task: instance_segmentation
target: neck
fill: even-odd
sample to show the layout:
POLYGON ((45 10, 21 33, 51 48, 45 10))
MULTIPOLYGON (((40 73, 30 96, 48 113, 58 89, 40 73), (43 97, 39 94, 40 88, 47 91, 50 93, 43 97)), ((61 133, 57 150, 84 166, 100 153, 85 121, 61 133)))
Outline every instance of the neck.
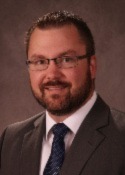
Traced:
POLYGON ((70 113, 60 116, 55 115, 49 112, 48 112, 50 117, 57 123, 61 123, 62 122, 74 113, 81 107, 85 105, 91 98, 93 94, 94 91, 93 91, 84 102, 85 103, 81 104, 81 106, 77 109, 70 113))

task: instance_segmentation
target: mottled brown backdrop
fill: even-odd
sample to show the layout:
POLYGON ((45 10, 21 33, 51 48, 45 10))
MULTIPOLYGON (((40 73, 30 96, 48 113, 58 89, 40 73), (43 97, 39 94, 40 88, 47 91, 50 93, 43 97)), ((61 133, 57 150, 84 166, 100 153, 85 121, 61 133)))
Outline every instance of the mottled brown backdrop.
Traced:
POLYGON ((29 84, 28 75, 27 69, 25 63, 26 57, 25 52, 24 39, 24 35, 30 24, 39 16, 43 14, 51 11, 60 10, 67 10, 72 11, 82 16, 88 24, 92 31, 95 39, 96 45, 96 53, 98 60, 98 70, 96 82, 96 89, 109 105, 114 107, 120 110, 125 112, 125 52, 125 0, 23 0, 0 0, 0 132, 9 124, 26 119, 39 112, 43 109, 37 104, 32 95, 29 84))

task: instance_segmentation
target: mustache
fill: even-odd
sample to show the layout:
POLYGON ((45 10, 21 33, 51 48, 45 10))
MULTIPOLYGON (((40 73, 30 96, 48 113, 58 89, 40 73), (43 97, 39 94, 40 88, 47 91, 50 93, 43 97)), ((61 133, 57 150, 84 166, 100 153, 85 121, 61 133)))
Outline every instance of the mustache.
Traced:
POLYGON ((71 87, 71 83, 63 81, 57 80, 52 80, 50 81, 49 81, 45 83, 41 84, 40 89, 44 89, 51 86, 56 86, 67 87, 71 87))

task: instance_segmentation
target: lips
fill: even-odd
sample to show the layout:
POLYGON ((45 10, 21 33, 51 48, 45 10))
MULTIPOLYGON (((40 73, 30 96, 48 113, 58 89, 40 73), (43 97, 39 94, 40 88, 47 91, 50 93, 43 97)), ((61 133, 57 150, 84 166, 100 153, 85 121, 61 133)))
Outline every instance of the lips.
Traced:
POLYGON ((61 90, 71 86, 70 83, 64 82, 57 80, 59 81, 50 81, 46 83, 42 84, 42 90, 46 90, 44 89, 49 90, 61 90))
POLYGON ((45 86, 44 89, 51 90, 61 90, 67 87, 65 86, 45 86))
POLYGON ((62 84, 64 85, 60 84, 62 85, 57 84, 59 85, 50 85, 44 86, 44 89, 51 90, 61 90, 69 86, 62 84))

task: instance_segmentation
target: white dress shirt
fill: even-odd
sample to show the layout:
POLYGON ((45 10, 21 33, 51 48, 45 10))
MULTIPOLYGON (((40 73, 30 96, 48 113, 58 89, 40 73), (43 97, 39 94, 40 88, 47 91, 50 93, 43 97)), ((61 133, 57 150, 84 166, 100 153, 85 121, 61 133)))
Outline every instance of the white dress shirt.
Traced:
MULTIPOLYGON (((72 143, 73 140, 81 124, 90 110, 94 104, 96 100, 97 96, 96 92, 94 92, 91 98, 85 105, 80 108, 74 113, 63 121, 63 122, 70 130, 71 131, 67 133, 64 139, 65 144, 65 148, 66 152, 67 152, 72 143)), ((40 175, 43 175, 44 167, 45 169, 46 164, 51 152, 51 148, 54 135, 53 134, 51 130, 52 128, 56 123, 49 115, 47 111, 46 112, 46 133, 43 139, 41 155, 40 173, 40 175)))

